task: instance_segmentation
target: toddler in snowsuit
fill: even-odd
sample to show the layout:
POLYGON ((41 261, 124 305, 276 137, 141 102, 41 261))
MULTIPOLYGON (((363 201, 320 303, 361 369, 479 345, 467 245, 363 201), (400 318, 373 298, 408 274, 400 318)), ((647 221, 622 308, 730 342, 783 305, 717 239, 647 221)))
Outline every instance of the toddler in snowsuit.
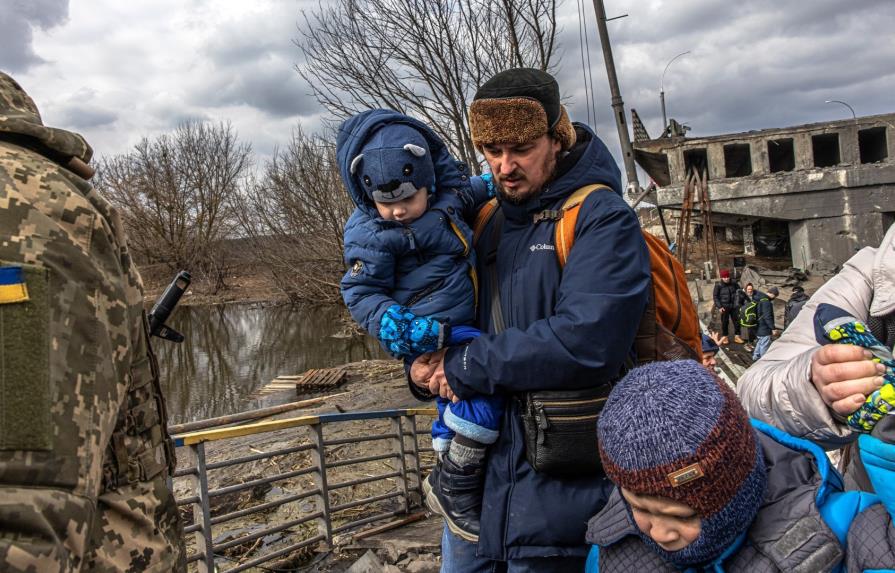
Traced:
MULTIPOLYGON (((480 206, 494 194, 490 176, 470 177, 466 165, 455 160, 439 137, 422 122, 390 110, 371 110, 349 118, 340 128, 337 141, 337 157, 343 179, 356 208, 346 224, 344 234, 345 261, 349 267, 341 282, 341 294, 354 320, 382 343, 390 355, 410 362, 418 355, 472 340, 480 331, 467 325, 474 323, 477 291, 472 231, 467 221, 472 219, 480 206)), ((486 446, 496 441, 505 399, 500 396, 481 396, 451 404, 442 398, 435 398, 439 416, 432 428, 433 446, 443 463, 477 483, 483 482, 483 465, 486 446)), ((478 534, 478 514, 467 515, 450 507, 451 495, 441 496, 432 508, 445 516, 449 527, 468 538, 478 534)))
POLYGON ((853 549, 872 545, 882 531, 871 519, 861 532, 852 527, 863 515, 875 519, 881 507, 878 496, 863 492, 844 492, 842 480, 820 447, 747 417, 731 388, 694 361, 656 362, 631 371, 611 392, 597 425, 601 458, 606 474, 617 486, 603 510, 589 522, 587 540, 592 546, 586 572, 677 571, 841 571, 853 549))

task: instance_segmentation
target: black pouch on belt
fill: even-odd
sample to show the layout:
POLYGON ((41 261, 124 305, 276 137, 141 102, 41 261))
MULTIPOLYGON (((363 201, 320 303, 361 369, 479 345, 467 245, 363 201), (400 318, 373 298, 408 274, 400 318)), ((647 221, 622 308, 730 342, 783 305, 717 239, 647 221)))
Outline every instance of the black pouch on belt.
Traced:
POLYGON ((597 444, 597 419, 613 386, 610 382, 594 388, 578 390, 528 392, 521 398, 527 460, 537 472, 559 477, 575 477, 604 475, 597 444))

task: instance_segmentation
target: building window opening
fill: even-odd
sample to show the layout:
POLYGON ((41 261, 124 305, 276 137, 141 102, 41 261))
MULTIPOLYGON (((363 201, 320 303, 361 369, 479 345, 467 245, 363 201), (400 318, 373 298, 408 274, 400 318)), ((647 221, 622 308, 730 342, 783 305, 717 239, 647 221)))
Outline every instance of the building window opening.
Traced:
POLYGON ((874 163, 885 160, 888 156, 886 136, 886 127, 876 127, 859 130, 858 137, 860 160, 861 164, 874 163))
POLYGON ((812 147, 815 167, 828 167, 838 165, 840 161, 839 136, 837 132, 828 134, 821 134, 812 136, 812 147))
POLYGON ((697 172, 702 177, 708 178, 708 160, 706 148, 695 148, 686 150, 683 153, 684 164, 686 177, 689 177, 692 172, 697 172))
POLYGON ((793 171, 795 167, 795 158, 793 138, 773 140, 767 141, 769 168, 771 173, 793 171))
POLYGON ((761 219, 753 225, 753 237, 756 254, 763 257, 780 258, 790 258, 790 245, 789 228, 787 222, 783 221, 768 219, 761 219))
POLYGON ((729 144, 724 146, 725 172, 726 177, 744 177, 752 174, 751 152, 749 144, 729 144))

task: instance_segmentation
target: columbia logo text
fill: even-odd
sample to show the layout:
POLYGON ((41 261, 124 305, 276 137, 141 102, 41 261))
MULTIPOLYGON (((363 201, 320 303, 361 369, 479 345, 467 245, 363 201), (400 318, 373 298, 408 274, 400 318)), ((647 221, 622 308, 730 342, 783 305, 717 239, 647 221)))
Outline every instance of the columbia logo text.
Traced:
POLYGON ((529 247, 531 252, 540 251, 555 251, 555 246, 550 244, 541 243, 539 244, 534 244, 529 247))

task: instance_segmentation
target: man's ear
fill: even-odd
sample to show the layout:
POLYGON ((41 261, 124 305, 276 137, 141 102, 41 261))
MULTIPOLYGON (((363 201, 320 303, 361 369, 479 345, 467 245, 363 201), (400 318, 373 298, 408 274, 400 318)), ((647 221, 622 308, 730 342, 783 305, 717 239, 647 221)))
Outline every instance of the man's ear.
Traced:
POLYGON ((359 154, 351 161, 349 169, 351 175, 355 175, 358 166, 363 158, 363 154, 359 154))

